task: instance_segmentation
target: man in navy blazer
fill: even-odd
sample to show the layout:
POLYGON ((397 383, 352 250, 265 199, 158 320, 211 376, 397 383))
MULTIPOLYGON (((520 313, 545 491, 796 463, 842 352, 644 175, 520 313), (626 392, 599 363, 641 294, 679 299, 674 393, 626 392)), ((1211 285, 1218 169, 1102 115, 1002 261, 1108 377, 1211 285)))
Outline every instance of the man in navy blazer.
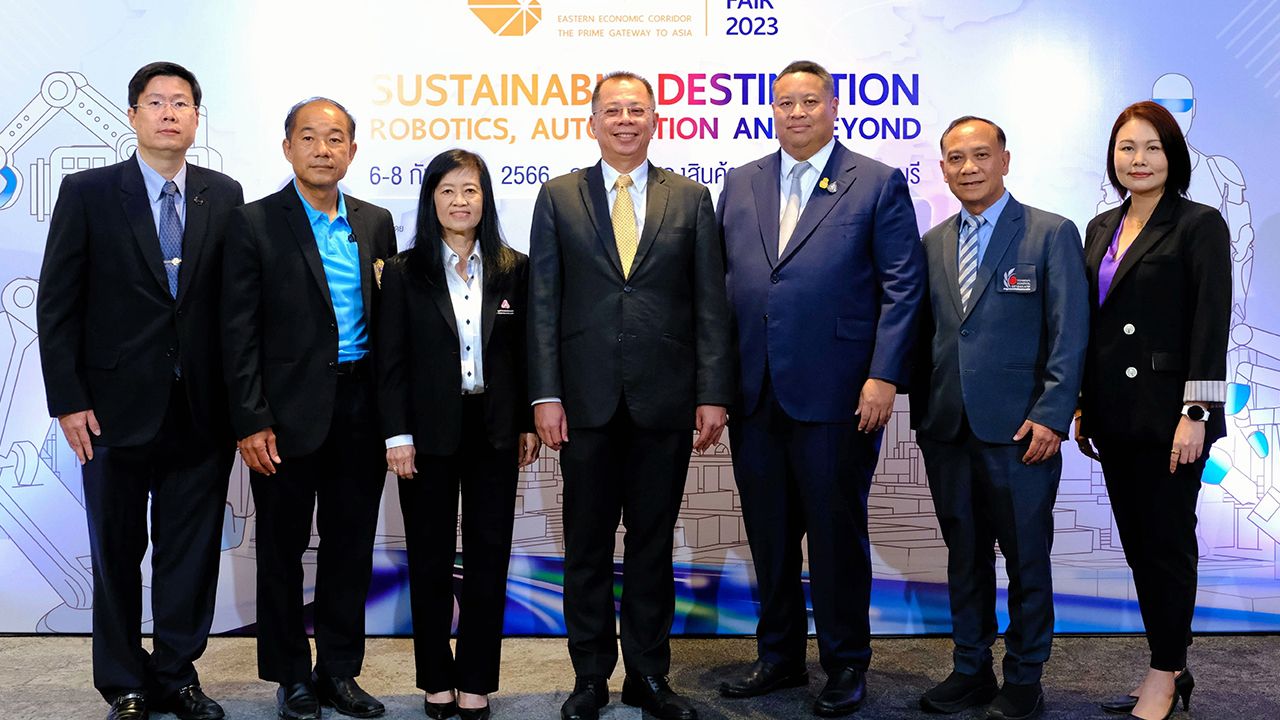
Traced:
POLYGON ((727 284, 739 353, 739 383, 730 429, 734 465, 759 591, 758 659, 744 674, 720 686, 727 697, 749 697, 808 682, 805 663, 808 623, 802 583, 801 537, 807 534, 811 594, 821 662, 829 677, 813 711, 826 717, 851 713, 862 703, 870 654, 868 616, 871 580, 866 501, 877 460, 880 430, 890 417, 897 388, 905 384, 924 282, 924 264, 912 205, 904 177, 891 167, 849 151, 832 138, 837 106, 831 74, 814 62, 788 64, 774 82, 773 114, 781 150, 729 172, 718 206, 718 218, 726 253, 727 284))
POLYGON ((990 702, 986 717, 1004 720, 1033 717, 1042 711, 1041 669, 1051 650, 1053 619, 1050 550, 1053 538, 1052 512, 1061 472, 1060 440, 1065 437, 1076 407, 1088 335, 1088 293, 1080 235, 1071 220, 1018 203, 1003 187, 1010 161, 1003 130, 988 120, 967 116, 952 122, 942 137, 941 171, 963 209, 924 235, 929 284, 911 400, 913 422, 924 457, 935 508, 949 552, 948 574, 954 643, 954 673, 920 698, 924 710, 949 713, 990 702), (997 691, 990 649, 997 633, 994 543, 998 540, 1009 576, 1004 685, 997 691))
POLYGON ((225 712, 202 692, 194 662, 202 656, 213 620, 228 481, 234 455, 217 329, 225 229, 235 207, 244 203, 240 184, 225 175, 186 161, 200 122, 201 87, 190 70, 171 62, 151 62, 138 70, 128 84, 128 119, 136 134, 137 154, 119 163, 66 176, 49 225, 37 301, 39 343, 48 407, 81 464, 94 584, 92 656, 94 686, 112 706, 108 720, 144 720, 153 711, 170 712, 183 720, 219 720, 225 712), (152 651, 142 644, 143 580, 140 567, 151 540, 152 651))

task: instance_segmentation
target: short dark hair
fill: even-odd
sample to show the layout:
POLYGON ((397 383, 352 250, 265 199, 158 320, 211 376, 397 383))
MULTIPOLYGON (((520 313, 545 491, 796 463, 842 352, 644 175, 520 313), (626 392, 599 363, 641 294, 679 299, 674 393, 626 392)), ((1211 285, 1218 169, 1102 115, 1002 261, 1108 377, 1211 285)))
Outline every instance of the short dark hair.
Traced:
POLYGON ((635 73, 628 71, 615 71, 602 76, 598 80, 593 89, 591 100, 591 105, 593 112, 597 107, 602 86, 607 82, 613 80, 629 80, 641 83, 645 88, 654 107, 656 107, 657 101, 652 87, 649 81, 643 77, 635 73))
POLYGON ((329 104, 337 108, 347 117, 349 135, 354 139, 356 123, 352 114, 341 104, 329 98, 320 96, 314 96, 300 101, 291 107, 286 117, 284 125, 286 139, 290 137, 296 122, 296 116, 305 106, 315 103, 321 102, 329 104))
POLYGON ((192 99, 197 108, 202 103, 202 90, 194 74, 181 65, 171 62, 161 61, 147 64, 135 72, 127 85, 128 104, 129 108, 137 107, 139 97, 153 78, 160 76, 172 76, 184 80, 190 85, 192 92, 192 99))
POLYGON ((806 60, 792 61, 776 75, 771 86, 771 93, 776 84, 778 79, 786 75, 794 73, 802 73, 813 74, 821 80, 823 89, 828 94, 834 96, 834 78, 825 68, 816 62, 806 60))
POLYGON ((955 119, 949 124, 940 137, 940 150, 945 154, 945 137, 958 126, 971 122, 979 122, 984 123, 992 127, 996 132, 998 141, 1002 150, 1006 148, 1006 135, 1002 128, 992 121, 982 117, 970 115, 966 115, 955 119))
POLYGON ((472 168, 478 172, 482 196, 480 220, 476 230, 476 241, 480 248, 484 272, 505 274, 515 266, 516 255, 502 237, 491 176, 485 162, 478 154, 462 149, 450 149, 439 154, 430 161, 424 171, 418 204, 415 233, 412 245, 403 253, 406 272, 431 284, 442 285, 445 281, 441 244, 444 233, 434 203, 434 193, 445 175, 459 168, 472 168))
POLYGON ((1108 143, 1106 168, 1109 181, 1122 199, 1128 196, 1128 190, 1121 183, 1114 166, 1115 143, 1120 128, 1131 120, 1140 119, 1152 125, 1156 131, 1168 162, 1168 172, 1165 187, 1176 191, 1179 196, 1186 196, 1191 177, 1191 162, 1188 148, 1180 127, 1170 111, 1158 103, 1148 100, 1132 104, 1122 111, 1113 125, 1108 143))

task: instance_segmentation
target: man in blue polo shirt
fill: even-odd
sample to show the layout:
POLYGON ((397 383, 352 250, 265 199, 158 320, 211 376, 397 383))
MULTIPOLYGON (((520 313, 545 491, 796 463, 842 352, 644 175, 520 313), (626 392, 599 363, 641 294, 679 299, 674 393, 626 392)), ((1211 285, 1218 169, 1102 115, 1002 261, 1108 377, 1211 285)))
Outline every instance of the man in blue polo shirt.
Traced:
POLYGON ((363 662, 365 605, 372 569, 372 547, 385 475, 384 447, 376 413, 371 354, 375 334, 376 268, 397 250, 390 212, 342 193, 338 186, 356 152, 354 119, 338 102, 315 97, 293 106, 285 121, 284 153, 295 171, 295 179, 278 192, 239 209, 231 223, 224 260, 223 329, 225 367, 239 452, 250 469, 256 512, 258 675, 281 686, 277 694, 279 716, 288 720, 318 719, 321 702, 353 717, 378 717, 385 708, 355 683, 363 662), (314 631, 317 651, 313 668, 303 617, 303 558, 310 546, 313 510, 320 541, 315 551, 314 631))

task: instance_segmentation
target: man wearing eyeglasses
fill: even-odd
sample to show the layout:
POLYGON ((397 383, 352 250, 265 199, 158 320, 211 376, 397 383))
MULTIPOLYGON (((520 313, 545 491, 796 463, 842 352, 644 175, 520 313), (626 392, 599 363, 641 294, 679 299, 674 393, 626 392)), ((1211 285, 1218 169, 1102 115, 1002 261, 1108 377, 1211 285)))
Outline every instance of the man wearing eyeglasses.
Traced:
POLYGON ((646 153, 656 125, 654 94, 647 80, 624 71, 603 77, 593 91, 591 126, 601 150, 601 163, 545 183, 536 201, 530 241, 530 389, 537 431, 545 444, 559 452, 564 482, 564 614, 576 684, 560 713, 565 720, 594 720, 609 698, 606 682, 616 666, 618 637, 615 632, 613 548, 620 515, 626 527, 620 626, 625 678, 621 700, 661 719, 696 719, 696 709, 666 683, 670 662, 669 634, 674 614, 673 533, 692 449, 705 450, 720 438, 732 389, 728 317, 721 252, 708 188, 649 163, 646 153))
POLYGON ((820 660, 828 681, 812 706, 816 715, 837 716, 854 712, 865 699, 865 675, 871 655, 868 616, 871 586, 867 502, 883 428, 892 414, 896 391, 908 380, 908 358, 924 288, 925 270, 912 203, 904 177, 897 170, 847 149, 832 136, 838 106, 832 76, 816 62, 798 61, 784 68, 773 85, 773 117, 781 150, 729 172, 718 207, 739 355, 739 385, 731 436, 735 474, 759 588, 758 659, 749 669, 720 686, 722 696, 749 697, 808 683, 806 664, 808 617, 802 583, 801 537, 806 538, 810 592, 820 660))
POLYGON ((139 69, 128 84, 129 120, 136 133, 137 154, 117 164, 69 175, 63 181, 49 227, 37 304, 39 343, 48 406, 81 464, 94 579, 93 626, 93 684, 112 706, 108 719, 146 719, 149 710, 169 711, 186 720, 222 719, 224 711, 202 692, 193 662, 203 654, 212 621, 228 478, 234 455, 217 329, 224 229, 233 208, 243 203, 241 185, 225 175, 185 162, 199 123, 200 85, 190 71, 174 63, 156 62, 139 69), (148 498, 151 504, 153 650, 149 654, 141 644, 142 580, 139 566, 148 547, 148 498))

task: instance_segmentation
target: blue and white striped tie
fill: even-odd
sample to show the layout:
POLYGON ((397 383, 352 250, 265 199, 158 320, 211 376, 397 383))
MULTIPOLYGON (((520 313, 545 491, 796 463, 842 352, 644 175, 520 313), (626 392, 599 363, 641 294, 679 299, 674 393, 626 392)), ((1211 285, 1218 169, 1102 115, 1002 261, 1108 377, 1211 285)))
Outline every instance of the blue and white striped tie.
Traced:
POLYGON ((979 215, 965 219, 962 229, 959 245, 959 286, 963 312, 968 313, 970 300, 974 288, 979 261, 978 252, 979 247, 978 238, 978 229, 984 220, 979 215))

